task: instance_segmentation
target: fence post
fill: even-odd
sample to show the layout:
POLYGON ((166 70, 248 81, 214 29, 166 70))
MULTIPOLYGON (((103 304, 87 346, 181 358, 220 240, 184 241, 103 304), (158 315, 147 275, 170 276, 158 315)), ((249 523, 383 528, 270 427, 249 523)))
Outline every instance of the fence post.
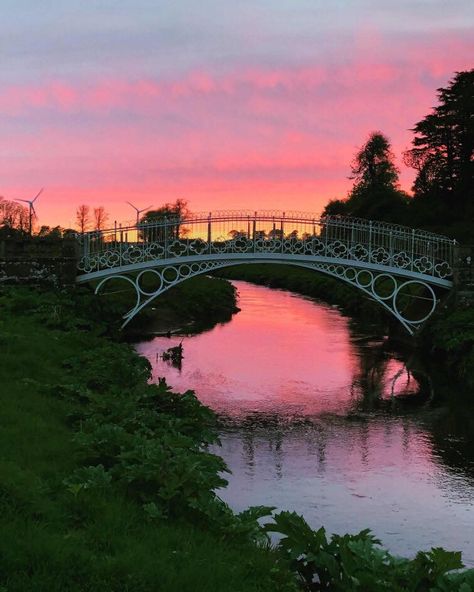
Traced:
POLYGON ((325 236, 325 245, 324 252, 325 256, 328 256, 328 241, 330 222, 330 216, 326 217, 325 236))
POLYGON ((120 266, 122 266, 122 257, 123 239, 123 235, 122 226, 120 223, 119 227, 120 231, 120 239, 119 254, 119 258, 120 266))
POLYGON ((207 238, 208 242, 208 247, 209 255, 211 252, 212 235, 211 222, 211 212, 209 212, 208 217, 208 234, 207 238))
POLYGON ((281 241, 281 251, 283 254, 284 250, 284 226, 285 212, 283 212, 281 223, 281 235, 280 239, 281 241))
POLYGON ((254 214, 253 225, 253 251, 255 254, 256 250, 256 221, 257 213, 255 210, 254 214))
POLYGON ((369 251, 368 260, 370 264, 372 261, 372 221, 370 221, 369 224, 369 236, 368 253, 369 251))

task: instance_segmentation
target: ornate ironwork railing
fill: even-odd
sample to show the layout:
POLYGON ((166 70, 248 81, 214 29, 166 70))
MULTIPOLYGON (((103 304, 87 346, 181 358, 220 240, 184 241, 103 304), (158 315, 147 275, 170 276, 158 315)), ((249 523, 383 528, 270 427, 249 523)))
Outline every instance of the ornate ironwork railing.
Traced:
POLYGON ((77 234, 80 250, 79 272, 88 273, 153 261, 158 263, 173 259, 198 256, 202 257, 235 254, 256 258, 260 255, 276 254, 316 257, 334 261, 374 264, 389 268, 393 271, 403 270, 447 280, 452 274, 456 242, 444 236, 392 224, 348 217, 331 217, 321 218, 305 212, 254 211, 243 210, 193 214, 187 217, 164 218, 156 221, 128 226, 115 225, 112 229, 77 234))

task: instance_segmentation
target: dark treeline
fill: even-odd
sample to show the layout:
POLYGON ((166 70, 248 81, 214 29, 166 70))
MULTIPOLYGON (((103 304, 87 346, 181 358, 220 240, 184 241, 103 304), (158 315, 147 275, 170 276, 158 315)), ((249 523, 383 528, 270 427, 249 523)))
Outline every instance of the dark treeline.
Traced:
POLYGON ((474 70, 458 72, 445 88, 438 89, 438 105, 412 129, 414 136, 411 148, 403 154, 403 163, 417 170, 411 196, 400 189, 398 172, 388 138, 380 131, 371 133, 367 141, 357 153, 351 167, 354 184, 346 199, 336 199, 329 202, 324 211, 325 215, 348 215, 409 225, 447 234, 465 243, 474 243, 474 70))

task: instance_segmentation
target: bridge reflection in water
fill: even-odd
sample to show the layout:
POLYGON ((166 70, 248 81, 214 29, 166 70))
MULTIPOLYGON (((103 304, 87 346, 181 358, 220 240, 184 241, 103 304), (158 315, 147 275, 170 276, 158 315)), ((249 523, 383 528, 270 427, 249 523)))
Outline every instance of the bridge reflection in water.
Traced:
POLYGON ((391 224, 345 217, 319 218, 310 213, 265 211, 259 212, 240 211, 193 214, 185 218, 166 218, 145 224, 126 226, 78 235, 80 254, 78 282, 96 282, 96 293, 110 280, 118 279, 132 284, 136 295, 135 306, 124 315, 124 326, 143 308, 166 290, 194 276, 232 265, 268 262, 300 266, 335 277, 362 291, 394 315, 411 334, 434 312, 438 302, 438 290, 451 288, 456 246, 455 241, 440 235, 391 224), (418 304, 410 309, 408 304, 415 299, 418 304))

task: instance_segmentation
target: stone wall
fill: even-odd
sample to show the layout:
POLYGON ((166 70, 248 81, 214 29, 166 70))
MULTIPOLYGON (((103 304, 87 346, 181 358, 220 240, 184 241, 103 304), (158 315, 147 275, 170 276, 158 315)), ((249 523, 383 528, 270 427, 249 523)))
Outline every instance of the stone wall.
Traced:
POLYGON ((21 283, 33 285, 49 284, 57 287, 75 285, 77 259, 76 244, 74 239, 58 239, 52 240, 35 238, 22 240, 14 239, 0 241, 0 283, 21 283))

